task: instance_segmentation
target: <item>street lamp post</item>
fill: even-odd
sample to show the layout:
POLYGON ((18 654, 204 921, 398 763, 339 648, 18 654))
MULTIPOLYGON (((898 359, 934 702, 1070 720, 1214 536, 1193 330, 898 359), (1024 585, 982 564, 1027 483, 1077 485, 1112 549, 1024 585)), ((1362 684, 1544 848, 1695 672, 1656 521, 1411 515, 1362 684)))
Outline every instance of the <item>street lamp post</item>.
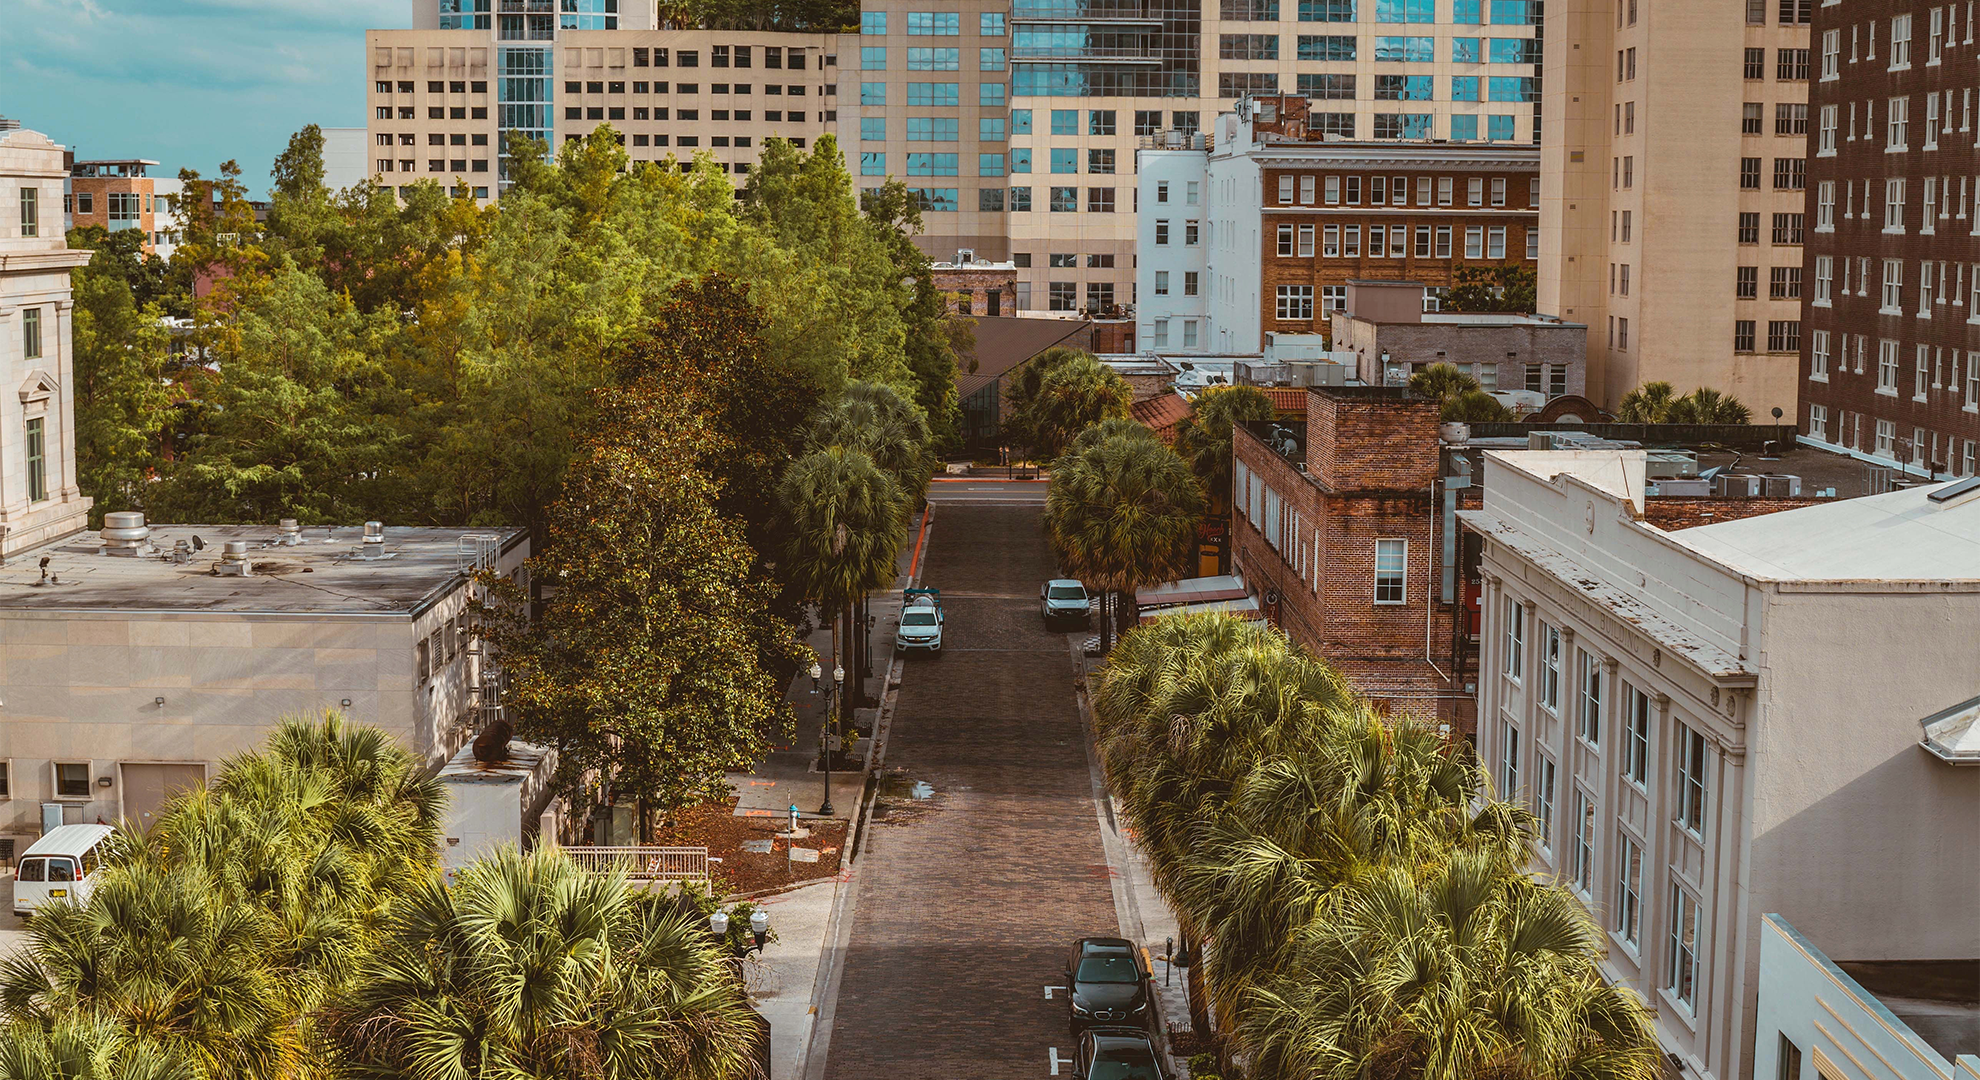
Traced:
MULTIPOLYGON (((750 952, 763 950, 767 940, 768 920, 767 914, 761 910, 755 910, 750 915, 749 924, 754 944, 745 947, 733 957, 739 960, 750 952)), ((719 909, 709 915, 709 928, 718 945, 725 945, 731 917, 726 912, 719 909)))
POLYGON ((831 730, 835 711, 843 707, 845 679, 846 674, 842 665, 836 664, 831 674, 832 683, 827 692, 835 697, 828 700, 826 714, 821 726, 821 752, 823 756, 825 789, 823 802, 818 812, 822 816, 829 816, 834 812, 831 800, 832 766, 831 730))

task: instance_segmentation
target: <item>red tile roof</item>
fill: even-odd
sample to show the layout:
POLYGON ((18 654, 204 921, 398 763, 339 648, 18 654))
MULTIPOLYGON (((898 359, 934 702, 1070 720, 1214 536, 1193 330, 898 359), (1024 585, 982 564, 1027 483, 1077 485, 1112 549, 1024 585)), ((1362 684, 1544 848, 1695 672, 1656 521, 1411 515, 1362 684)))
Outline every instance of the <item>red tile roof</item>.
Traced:
POLYGON ((1132 418, 1152 429, 1165 444, 1173 444, 1178 423, 1192 412, 1190 403, 1179 394, 1170 393, 1134 402, 1130 410, 1132 418))
POLYGON ((1262 389, 1271 399, 1278 419, 1292 419, 1305 420, 1307 413, 1307 389, 1303 387, 1271 387, 1262 389))

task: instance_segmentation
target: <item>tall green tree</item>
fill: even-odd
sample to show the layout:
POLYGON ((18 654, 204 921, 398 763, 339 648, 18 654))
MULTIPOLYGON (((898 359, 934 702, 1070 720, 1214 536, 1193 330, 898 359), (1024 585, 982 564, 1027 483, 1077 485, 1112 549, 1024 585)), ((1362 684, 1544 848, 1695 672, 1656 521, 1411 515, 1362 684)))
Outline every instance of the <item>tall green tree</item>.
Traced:
POLYGON ((1465 312, 1533 312, 1537 294, 1537 274, 1530 268, 1510 263, 1496 265, 1470 266, 1459 267, 1454 274, 1454 282, 1443 302, 1443 310, 1465 312))
POLYGON ((1206 508, 1202 485, 1184 462, 1141 425, 1125 422, 1106 425, 1094 438, 1071 449, 1054 461, 1045 512, 1045 530, 1063 569, 1106 594, 1103 644, 1111 638, 1117 620, 1112 611, 1113 594, 1132 594, 1139 585, 1182 577, 1195 564, 1197 526, 1206 508))
POLYGON ((1230 506, 1233 478, 1233 428, 1240 422, 1270 420, 1275 416, 1271 398, 1258 388, 1249 386, 1222 386, 1206 389, 1192 401, 1190 413, 1178 424, 1174 448, 1203 484, 1212 509, 1226 509, 1230 506))
POLYGON ((1056 459, 1080 433, 1103 420, 1128 417, 1133 398, 1132 389, 1118 372, 1089 354, 1078 354, 1051 368, 1039 381, 1036 394, 1024 405, 1023 429, 1029 435, 1034 454, 1041 460, 1056 459))
POLYGON ((533 621, 527 592, 513 581, 493 581, 495 601, 483 608, 487 637, 501 656, 511 687, 507 701, 520 734, 559 750, 558 783, 581 806, 596 801, 588 776, 638 803, 645 835, 654 810, 666 813, 727 793, 724 773, 748 768, 789 732, 792 719, 770 665, 796 654, 792 628, 770 612, 771 589, 758 574, 739 522, 716 511, 719 486, 701 464, 720 444, 692 415, 675 412, 653 386, 600 390, 596 412, 550 516, 548 545, 528 562, 528 577, 557 587, 533 621))
POLYGON ((166 382, 170 342, 159 307, 137 308, 130 283, 115 266, 116 256, 100 248, 88 266, 73 271, 75 443, 79 487, 94 500, 91 525, 100 525, 104 512, 144 507, 146 485, 162 464, 172 393, 166 382))
POLYGON ((524 856, 508 848, 463 870, 452 888, 430 877, 394 913, 385 938, 335 1012, 335 1042, 348 1074, 411 1080, 493 1080, 738 1080, 755 1074, 751 1051, 756 1031, 742 987, 710 938, 697 906, 633 887, 619 874, 589 874, 550 848, 524 856))

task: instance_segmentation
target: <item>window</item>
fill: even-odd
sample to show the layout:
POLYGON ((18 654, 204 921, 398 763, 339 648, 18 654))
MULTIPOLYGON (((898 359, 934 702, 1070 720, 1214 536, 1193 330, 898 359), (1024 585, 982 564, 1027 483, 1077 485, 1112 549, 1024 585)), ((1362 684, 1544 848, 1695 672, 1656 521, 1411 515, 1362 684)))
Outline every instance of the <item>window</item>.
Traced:
MULTIPOLYGON (((1404 604, 1406 599, 1406 567, 1407 539, 1378 539, 1376 543, 1375 564, 1375 603, 1385 605, 1404 604)), ((1305 290, 1306 317, 1311 317, 1311 287, 1301 287, 1305 290)))
POLYGON ((1519 756, 1520 730, 1508 724, 1504 730, 1505 737, 1502 748, 1500 779, 1503 786, 1499 794, 1502 798, 1510 800, 1518 797, 1520 786, 1519 756))
MULTIPOLYGON (((1031 200, 1031 187, 1014 187, 1009 189, 1009 209, 1014 212, 1027 212, 1032 209, 1031 200)), ((1029 288, 1028 283, 1020 283, 1021 288, 1029 288)), ((1024 310, 1026 305, 1020 305, 1020 310, 1024 310)))
POLYGON ((1896 259, 1884 259, 1882 270, 1882 289, 1880 309, 1883 313, 1894 314, 1901 314, 1903 273, 1903 261, 1896 259))
POLYGON ((1088 188, 1087 211, 1091 213, 1114 213, 1116 208, 1116 189, 1112 187, 1088 188))
POLYGON ((1893 71, 1910 68, 1909 49, 1911 37, 1912 21, 1910 13, 1892 16, 1890 22, 1890 45, 1888 69, 1893 71))
POLYGON ((1007 57, 1006 50, 1000 46, 996 48, 979 48, 979 71, 990 72, 1007 70, 1007 57))
MULTIPOLYGON (((1558 714, 1560 704, 1562 652, 1561 634, 1558 628, 1545 622, 1539 622, 1538 635, 1540 669, 1538 690, 1539 704, 1550 712, 1558 714)), ((1529 371, 1538 369, 1535 365, 1529 367, 1529 371)))
POLYGON ((1434 38, 1426 36, 1418 37, 1401 37, 1381 36, 1376 38, 1375 57, 1376 62, 1432 62, 1434 58, 1434 38))
POLYGON ((1784 267, 1770 267, 1770 287, 1769 298, 1777 300, 1788 299, 1800 299, 1801 291, 1801 274, 1802 268, 1798 266, 1784 267))
POLYGON ((1077 284, 1070 282, 1050 282, 1049 287, 1049 309, 1055 311, 1077 311, 1077 284))
POLYGON ((1801 245, 1804 241, 1804 227, 1805 215, 1801 213, 1774 213, 1772 221, 1772 243, 1776 245, 1801 245))
POLYGON ((1379 101, 1426 101, 1432 99, 1431 77, 1427 76, 1395 75, 1376 75, 1375 99, 1379 101))
POLYGON ((1744 79, 1751 81, 1765 80, 1765 48, 1746 48, 1744 52, 1744 79))
POLYGON ((1162 296, 1169 295, 1170 271, 1155 271, 1153 289, 1155 295, 1162 296))
POLYGON ((986 12, 979 15, 979 35, 987 37, 1001 37, 1006 36, 1006 17, 1004 13, 996 13, 986 12))
MULTIPOLYGON (((1800 345, 1800 320, 1771 320, 1769 323, 1767 348, 1768 352, 1798 352, 1800 345)), ((1799 283, 1797 279, 1794 290, 1797 297, 1799 293, 1799 283)), ((1798 280, 1800 267, 1792 268, 1798 280)))
POLYGON ((1115 149, 1094 149, 1087 150, 1087 172, 1091 174, 1112 174, 1116 172, 1115 149))
POLYGON ((1681 723, 1677 726, 1676 805, 1675 823, 1695 835, 1703 836, 1707 816, 1706 799, 1706 741, 1702 733, 1681 723))
POLYGON ((1183 296, 1199 296, 1199 273, 1195 271, 1185 271, 1183 277, 1183 296))
POLYGON ((1793 190, 1797 191, 1805 189, 1805 160, 1801 158, 1775 158, 1773 164, 1773 188, 1777 191, 1793 190))
POLYGON ((1578 731, 1580 737, 1591 745, 1600 746, 1603 700, 1603 673, 1601 660, 1586 652, 1578 650, 1580 700, 1578 731))
POLYGON ((1738 266, 1736 270, 1736 299, 1757 299, 1758 266, 1738 266))
POLYGON ((1785 48, 1777 50, 1776 79, 1783 81, 1806 81, 1809 76, 1809 58, 1810 50, 1806 48, 1785 48))
POLYGON ((911 47, 906 50, 907 56, 907 70, 942 71, 960 71, 960 49, 949 48, 911 47))
POLYGON ((23 352, 24 359, 37 359, 43 357, 42 334, 42 309, 38 307, 27 307, 22 310, 23 352))
MULTIPOLYGON (((1815 269, 1814 292, 1811 302, 1816 306, 1829 306, 1831 302, 1833 263, 1832 256, 1822 255, 1815 258, 1815 269)), ((1826 346, 1826 332, 1817 332, 1816 340, 1826 346)))
POLYGON ((1617 890, 1614 908, 1616 920, 1615 932, 1632 947, 1640 945, 1641 901, 1643 849, 1628 833, 1619 831, 1617 857, 1618 873, 1617 890))
POLYGON ((1671 995, 1688 1009, 1694 1008, 1698 967, 1697 952, 1700 914, 1698 902, 1681 886, 1674 882, 1671 886, 1670 935, 1666 985, 1671 995))
POLYGON ((1650 754, 1651 698, 1637 688, 1626 688, 1624 717, 1626 742, 1622 764, 1622 776, 1641 790, 1647 785, 1650 754))
MULTIPOLYGON (((1331 61, 1352 62, 1357 58, 1357 38, 1352 36, 1328 36, 1298 35, 1296 57, 1300 61, 1331 61)), ((1351 93, 1352 81, 1348 85, 1351 93)))
POLYGON ((1813 0, 1780 0, 1779 9, 1779 24, 1784 25, 1808 25, 1812 20, 1812 12, 1813 0))
POLYGON ((878 152, 861 152, 860 157, 860 175, 867 176, 886 176, 885 154, 878 152))
POLYGON ((26 477, 29 496, 31 503, 47 499, 44 419, 39 417, 26 420, 24 430, 26 477))
POLYGON ((1764 106, 1757 102, 1745 102, 1742 107, 1742 124, 1741 131, 1742 135, 1763 135, 1764 113, 1764 106))
POLYGON ((57 798, 87 798, 90 793, 90 764, 86 762, 56 762, 54 768, 56 794, 57 798))
POLYGON ((1115 110, 1089 110, 1087 135, 1096 136, 1111 136, 1117 134, 1117 114, 1115 110))
POLYGON ((25 238, 38 236, 38 219, 39 196, 38 187, 23 187, 19 189, 20 201, 20 235, 25 238))
POLYGON ((1295 226, 1291 224, 1280 224, 1277 229, 1277 244, 1279 257, 1292 257, 1295 249, 1295 226))
POLYGON ((907 141, 955 142, 959 140, 959 119, 951 117, 908 117, 906 121, 907 141))
POLYGON ((949 83, 913 82, 907 86, 907 104, 911 107, 956 107, 959 103, 959 83, 949 83))
POLYGON ((887 50, 883 47, 861 47, 861 70, 887 70, 887 50))
POLYGON ((1887 109, 1887 151, 1900 151, 1908 148, 1908 97, 1896 97, 1889 99, 1887 109))
POLYGON ((1810 437, 1825 441, 1830 441, 1827 425, 1828 411, 1826 406, 1810 403, 1809 410, 1808 428, 1810 437))
POLYGON ((958 155, 953 153, 909 153, 907 157, 907 175, 912 176, 958 176, 958 155))
POLYGON ((1078 187, 1050 187, 1049 192, 1049 211, 1054 212, 1077 212, 1078 206, 1078 187))
POLYGON ((1577 786, 1575 790, 1575 799, 1573 824, 1575 829, 1570 870, 1574 889, 1585 895, 1592 893, 1593 876, 1595 867, 1595 843, 1596 809, 1593 797, 1577 786))
POLYGON ((1220 59, 1247 59, 1276 60, 1279 56, 1279 36, 1275 34, 1223 34, 1220 38, 1220 59))
POLYGON ((1741 162, 1739 187, 1743 190, 1761 190, 1761 173, 1762 159, 1755 157, 1742 157, 1741 162))
POLYGON ((887 11, 862 11, 861 16, 861 35, 885 35, 887 31, 887 11))
POLYGON ((1168 220, 1158 220, 1154 224, 1154 241, 1157 246, 1165 246, 1169 244, 1170 224, 1168 220))
POLYGON ((1774 134, 1778 136, 1798 136, 1807 134, 1807 105, 1802 103, 1778 103, 1775 107, 1774 134))
POLYGON ((1524 640, 1522 607, 1508 597, 1504 605, 1505 633, 1505 661, 1504 672, 1517 683, 1522 677, 1524 640))
POLYGON ((1184 246, 1197 246, 1200 238, 1200 222, 1193 220, 1187 220, 1184 225, 1184 246))
POLYGON ((1756 320, 1736 320, 1733 347, 1733 351, 1741 353, 1750 353, 1755 351, 1756 339, 1756 320))
POLYGON ((1310 321, 1313 317, 1313 287, 1309 285, 1278 285, 1276 289, 1276 318, 1285 321, 1310 321))
POLYGON ((1329 22, 1342 22, 1351 23, 1357 21, 1354 0, 1300 0, 1298 10, 1299 21, 1329 22))
POLYGON ((960 14, 952 12, 909 12, 907 16, 908 24, 908 35, 913 36, 958 36, 960 32, 960 14))

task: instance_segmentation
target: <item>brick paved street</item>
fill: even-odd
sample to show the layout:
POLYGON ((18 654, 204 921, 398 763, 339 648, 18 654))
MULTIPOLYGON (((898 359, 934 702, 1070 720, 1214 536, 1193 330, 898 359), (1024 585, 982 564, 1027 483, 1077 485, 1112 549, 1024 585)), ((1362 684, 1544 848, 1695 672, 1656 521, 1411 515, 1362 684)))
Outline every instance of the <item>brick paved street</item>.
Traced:
POLYGON ((1046 632, 1038 616, 1037 589, 1056 570, 1039 526, 1039 504, 943 504, 938 510, 923 580, 943 590, 947 620, 945 656, 908 663, 887 752, 887 763, 933 785, 937 793, 928 803, 888 798, 859 864, 858 892, 826 1066, 829 1080, 993 1079, 1048 1076, 1047 1047, 1071 1056, 1062 994, 1047 1003, 1042 987, 1060 982, 1064 949, 1076 936, 1119 932, 1097 821, 1065 632, 1046 632))

